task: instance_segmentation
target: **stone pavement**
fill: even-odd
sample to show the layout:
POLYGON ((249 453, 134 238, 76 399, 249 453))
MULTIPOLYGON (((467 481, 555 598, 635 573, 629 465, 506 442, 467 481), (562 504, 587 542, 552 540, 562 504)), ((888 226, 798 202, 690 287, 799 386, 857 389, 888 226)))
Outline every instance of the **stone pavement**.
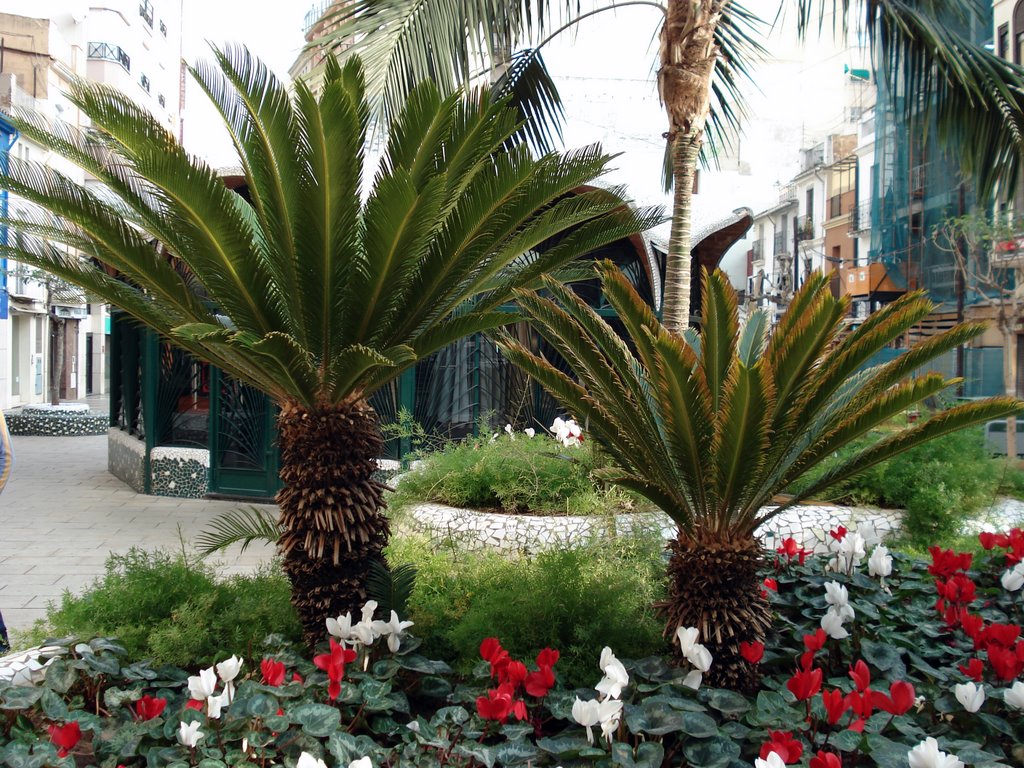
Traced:
MULTIPOLYGON (((243 505, 239 502, 183 499, 140 495, 107 472, 107 437, 12 437, 16 461, 7 487, 0 497, 0 610, 9 629, 23 629, 44 616, 47 602, 58 601, 65 590, 78 591, 103 574, 105 561, 109 552, 122 553, 133 547, 180 549, 181 536, 187 543, 217 514, 243 505)), ((215 558, 220 572, 226 574, 250 570, 273 557, 273 547, 253 544, 240 556, 235 548, 215 558)))

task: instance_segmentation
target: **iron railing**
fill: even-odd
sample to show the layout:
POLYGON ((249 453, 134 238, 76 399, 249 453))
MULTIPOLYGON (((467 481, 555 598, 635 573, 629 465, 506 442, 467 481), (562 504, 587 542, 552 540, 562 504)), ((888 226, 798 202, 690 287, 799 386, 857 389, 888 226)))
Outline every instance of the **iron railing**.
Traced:
POLYGON ((106 60, 121 64, 129 73, 131 70, 131 63, 129 55, 119 46, 103 42, 88 42, 87 57, 91 59, 97 59, 106 60))

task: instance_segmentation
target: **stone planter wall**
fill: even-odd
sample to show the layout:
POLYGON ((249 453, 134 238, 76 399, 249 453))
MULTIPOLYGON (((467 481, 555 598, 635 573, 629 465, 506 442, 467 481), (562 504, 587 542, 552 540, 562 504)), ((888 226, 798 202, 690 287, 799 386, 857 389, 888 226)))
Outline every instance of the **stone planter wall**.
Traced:
POLYGON ((140 494, 145 492, 144 472, 145 464, 145 446, 144 442, 117 428, 110 428, 107 433, 108 437, 108 471, 140 494))
POLYGON ((110 420, 108 415, 89 411, 87 407, 81 409, 38 407, 27 406, 15 411, 5 412, 4 416, 11 434, 21 436, 94 436, 106 434, 109 427, 110 420))
POLYGON ((188 498, 202 498, 209 491, 209 450, 174 447, 155 447, 150 453, 151 491, 152 495, 188 498))
MULTIPOLYGON (((426 534, 436 548, 453 546, 476 551, 487 548, 528 553, 550 548, 576 546, 612 535, 636 532, 651 532, 667 539, 675 537, 676 525, 664 514, 637 513, 603 517, 543 516, 520 516, 455 508, 435 503, 423 503, 409 510, 407 524, 412 530, 426 534)), ((766 523, 758 532, 767 548, 776 548, 786 537, 793 537, 805 547, 820 552, 827 551, 828 531, 843 525, 850 529, 861 528, 881 540, 898 530, 902 513, 898 511, 832 506, 800 506, 786 511, 766 523)))

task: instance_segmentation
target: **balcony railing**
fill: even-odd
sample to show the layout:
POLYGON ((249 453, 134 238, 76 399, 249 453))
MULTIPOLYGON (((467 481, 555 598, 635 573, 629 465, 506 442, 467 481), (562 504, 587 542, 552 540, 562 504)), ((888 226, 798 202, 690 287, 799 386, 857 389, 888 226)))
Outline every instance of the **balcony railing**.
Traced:
POLYGON ((162 19, 159 23, 159 29, 162 36, 167 37, 168 29, 166 24, 162 19))
POLYGON ((304 35, 308 34, 310 30, 324 15, 328 9, 333 4, 332 0, 321 0, 313 5, 306 13, 304 17, 303 30, 304 35))
POLYGON ((142 74, 139 81, 140 86, 148 93, 150 93, 151 85, 150 79, 144 74, 142 74))
POLYGON ((154 25, 154 7, 151 0, 142 0, 139 7, 139 15, 151 29, 154 25))
POLYGON ((163 94, 159 94, 157 100, 160 107, 166 107, 166 100, 163 94))
POLYGON ((774 237, 774 254, 786 253, 786 238, 784 232, 777 232, 774 237))
POLYGON ((87 58, 94 59, 106 60, 121 64, 128 72, 132 71, 130 58, 124 50, 116 45, 100 42, 90 42, 88 45, 87 58))
POLYGON ((806 215, 798 220, 798 230, 801 239, 812 239, 814 236, 814 224, 813 215, 806 215))

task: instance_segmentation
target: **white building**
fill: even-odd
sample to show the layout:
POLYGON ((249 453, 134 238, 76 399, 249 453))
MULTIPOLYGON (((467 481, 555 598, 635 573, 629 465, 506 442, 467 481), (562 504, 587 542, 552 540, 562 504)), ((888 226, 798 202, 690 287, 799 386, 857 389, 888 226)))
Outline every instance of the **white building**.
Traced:
MULTIPOLYGON (((24 16, 25 2, 0 0, 0 113, 22 108, 36 111, 49 119, 84 128, 83 117, 64 95, 73 77, 82 77, 112 85, 152 112, 170 131, 179 134, 181 91, 181 0, 113 0, 95 8, 69 0, 44 0, 31 5, 32 16, 24 16)), ((55 368, 64 367, 59 384, 60 399, 72 400, 106 391, 108 371, 106 362, 109 316, 103 304, 88 303, 85 298, 24 265, 6 264, 9 314, 0 318, 0 408, 50 401, 50 379, 55 368), (60 355, 57 344, 59 326, 63 325, 64 355, 60 355)), ((23 137, 18 137, 11 152, 14 159, 41 163, 54 168, 80 183, 91 183, 82 171, 23 137)), ((26 208, 26 203, 11 195, 8 205, 13 213, 26 208)))

